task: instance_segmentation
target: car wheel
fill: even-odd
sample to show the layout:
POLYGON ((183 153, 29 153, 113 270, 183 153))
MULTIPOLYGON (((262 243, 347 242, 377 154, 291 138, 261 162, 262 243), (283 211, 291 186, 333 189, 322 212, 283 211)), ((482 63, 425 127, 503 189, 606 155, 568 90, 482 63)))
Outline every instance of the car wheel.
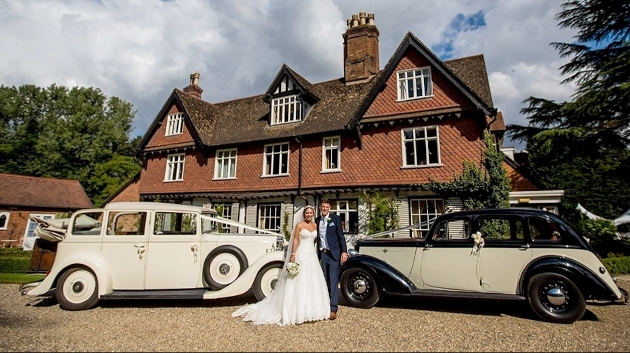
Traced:
POLYGON ((254 281, 253 290, 255 296, 258 302, 267 297, 269 297, 273 291, 278 280, 279 274, 282 268, 282 263, 273 263, 264 267, 257 275, 254 281))
POLYGON ((349 306, 361 308, 371 308, 380 300, 380 289, 373 275, 369 272, 361 268, 350 268, 343 272, 340 282, 340 287, 342 295, 349 306))
POLYGON ((539 317, 550 322, 559 323, 572 323, 580 319, 584 314, 586 310, 586 303, 584 298, 578 287, 568 278, 562 275, 555 273, 542 273, 532 277, 529 282, 528 287, 528 301, 531 308, 539 317))
POLYGON ((218 247, 209 253, 204 263, 203 272, 203 277, 208 286, 213 290, 218 290, 223 288, 235 281, 245 270, 248 266, 247 258, 241 249, 231 245, 225 245, 218 247))
POLYGON ((59 277, 56 288, 56 297, 62 309, 69 310, 83 310, 92 308, 98 301, 98 282, 95 276, 90 270, 79 267, 75 267, 67 270, 59 277))

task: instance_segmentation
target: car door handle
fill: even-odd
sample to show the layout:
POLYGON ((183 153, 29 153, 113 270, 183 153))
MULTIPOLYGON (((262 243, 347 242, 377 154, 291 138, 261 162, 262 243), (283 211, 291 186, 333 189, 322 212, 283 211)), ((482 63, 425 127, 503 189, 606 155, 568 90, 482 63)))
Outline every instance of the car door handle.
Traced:
POLYGON ((519 248, 520 251, 525 251, 529 249, 530 248, 529 244, 524 244, 526 245, 523 245, 520 247, 519 248))
POLYGON ((142 259, 145 251, 145 246, 142 244, 135 244, 134 247, 136 247, 137 251, 137 255, 138 254, 140 259, 142 259))

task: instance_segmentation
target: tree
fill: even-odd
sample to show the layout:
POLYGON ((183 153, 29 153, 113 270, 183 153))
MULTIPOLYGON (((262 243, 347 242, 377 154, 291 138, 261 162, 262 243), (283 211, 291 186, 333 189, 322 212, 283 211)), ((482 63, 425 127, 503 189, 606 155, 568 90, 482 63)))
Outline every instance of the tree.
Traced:
POLYGON ((521 113, 528 116, 529 126, 508 125, 506 135, 527 143, 528 156, 525 167, 546 186, 565 190, 564 213, 574 209, 578 201, 601 216, 613 218, 625 211, 630 203, 628 164, 630 158, 628 152, 630 128, 630 2, 618 0, 570 0, 563 3, 561 12, 556 15, 560 28, 577 29, 574 43, 551 43, 559 52, 561 57, 571 57, 570 61, 561 67, 561 73, 567 76, 563 83, 575 83, 577 87, 571 101, 559 103, 545 98, 529 97, 523 102, 528 106, 522 109, 521 113))
POLYGON ((79 180, 93 202, 97 204, 106 198, 105 193, 111 191, 133 176, 139 169, 133 162, 133 150, 139 139, 129 140, 129 136, 132 126, 132 120, 135 114, 132 105, 116 97, 107 97, 99 89, 76 87, 70 89, 54 85, 42 89, 32 85, 24 85, 19 87, 10 87, 0 86, 0 157, 0 172, 45 177, 79 180))

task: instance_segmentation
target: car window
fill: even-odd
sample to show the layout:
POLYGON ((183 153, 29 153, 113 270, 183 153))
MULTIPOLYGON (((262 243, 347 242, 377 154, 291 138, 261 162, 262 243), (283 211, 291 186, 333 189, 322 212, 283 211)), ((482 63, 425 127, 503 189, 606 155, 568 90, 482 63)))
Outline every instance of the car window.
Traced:
POLYGON ((478 221, 479 231, 485 240, 525 240, 523 222, 519 217, 499 216, 479 216, 478 221))
POLYGON ((107 234, 110 235, 144 235, 147 216, 147 212, 125 212, 113 211, 109 213, 108 229, 107 234))
POLYGON ((84 213, 76 216, 73 221, 72 228, 72 235, 100 235, 101 231, 101 227, 103 218, 103 212, 94 212, 90 213, 84 213))
POLYGON ((434 235, 432 240, 443 241, 466 240, 470 238, 470 221, 467 219, 452 219, 450 220, 444 220, 437 224, 434 235))
POLYGON ((197 219, 196 214, 192 213, 176 212, 156 212, 155 217, 153 234, 159 235, 166 234, 196 234, 197 224, 197 219))
POLYGON ((529 219, 529 230, 531 239, 535 242, 559 242, 561 239, 561 232, 559 228, 552 222, 546 219, 541 218, 537 217, 533 217, 529 219))

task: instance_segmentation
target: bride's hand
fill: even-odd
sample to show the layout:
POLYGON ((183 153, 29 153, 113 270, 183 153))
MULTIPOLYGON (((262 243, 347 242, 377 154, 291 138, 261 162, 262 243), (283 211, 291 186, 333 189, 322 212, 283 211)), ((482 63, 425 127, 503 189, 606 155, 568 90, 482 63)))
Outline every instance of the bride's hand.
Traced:
POLYGON ((289 260, 291 261, 289 262, 294 262, 295 260, 295 255, 296 254, 292 253, 289 260))

